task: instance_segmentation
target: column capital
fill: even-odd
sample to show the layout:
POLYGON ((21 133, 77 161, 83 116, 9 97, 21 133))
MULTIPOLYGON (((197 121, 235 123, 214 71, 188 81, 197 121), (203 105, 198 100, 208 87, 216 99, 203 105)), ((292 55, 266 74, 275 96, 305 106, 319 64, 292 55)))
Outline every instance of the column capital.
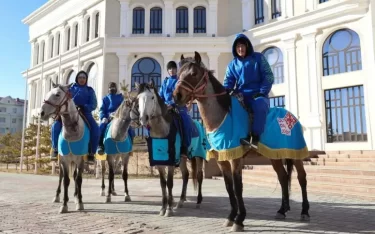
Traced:
POLYGON ((83 18, 86 14, 87 13, 86 9, 82 10, 77 16, 83 18))
POLYGON ((209 59, 214 59, 219 57, 221 53, 219 52, 207 52, 207 57, 208 55, 209 59))
POLYGON ((121 3, 119 4, 129 4, 130 0, 117 0, 121 3))
POLYGON ((173 0, 164 0, 163 3, 164 1, 164 5, 165 7, 169 6, 173 6, 173 2, 174 4, 173 0))
POLYGON ((174 57, 175 55, 175 53, 173 52, 163 52, 161 53, 164 58, 167 57, 174 57))
POLYGON ((304 30, 301 32, 301 36, 305 39, 314 39, 314 41, 317 33, 317 30, 315 29, 307 29, 309 30, 304 30))

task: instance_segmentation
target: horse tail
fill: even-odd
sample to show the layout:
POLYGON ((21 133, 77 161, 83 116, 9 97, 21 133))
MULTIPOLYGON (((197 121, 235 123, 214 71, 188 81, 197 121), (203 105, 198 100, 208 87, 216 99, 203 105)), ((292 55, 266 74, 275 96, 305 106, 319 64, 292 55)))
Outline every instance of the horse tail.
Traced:
POLYGON ((285 162, 286 169, 287 173, 288 185, 289 194, 290 193, 291 187, 291 177, 293 170, 293 160, 291 159, 286 159, 285 162))
POLYGON ((196 157, 192 157, 191 161, 192 169, 192 175, 193 183, 194 191, 197 191, 197 187, 198 183, 197 182, 197 161, 196 157))

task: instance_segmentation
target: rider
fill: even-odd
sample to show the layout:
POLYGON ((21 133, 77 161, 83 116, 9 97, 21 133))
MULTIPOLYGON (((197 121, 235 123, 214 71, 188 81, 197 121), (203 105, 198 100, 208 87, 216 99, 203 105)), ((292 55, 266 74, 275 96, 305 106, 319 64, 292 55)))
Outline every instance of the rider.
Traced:
MULTIPOLYGON (((102 155, 103 153, 104 155, 104 144, 103 139, 104 141, 105 131, 107 126, 111 120, 111 114, 116 111, 119 106, 120 106, 124 99, 123 95, 121 93, 117 93, 117 86, 115 82, 110 82, 108 86, 109 90, 109 94, 104 97, 102 101, 102 105, 100 108, 99 119, 100 117, 100 123, 99 127, 100 131, 100 137, 98 149, 98 154, 102 155)), ((133 139, 135 135, 134 131, 129 125, 128 134, 130 136, 132 140, 133 139)))
MULTIPOLYGON (((70 87, 69 91, 76 106, 79 111, 83 113, 87 120, 89 124, 90 132, 90 148, 88 156, 88 161, 94 161, 94 154, 96 151, 98 145, 99 135, 99 129, 97 124, 94 118, 93 119, 92 111, 96 109, 97 105, 97 101, 96 97, 95 92, 91 87, 87 86, 88 74, 84 71, 80 71, 77 75, 74 84, 70 87)), ((60 118, 53 123, 51 131, 52 150, 51 151, 51 160, 56 160, 57 158, 58 152, 57 148, 58 144, 58 140, 62 127, 62 123, 60 118)))
POLYGON ((268 96, 274 81, 274 77, 270 66, 265 57, 262 53, 255 52, 251 43, 247 36, 243 34, 238 34, 233 42, 232 51, 234 59, 228 64, 224 80, 224 86, 230 94, 231 91, 242 94, 244 103, 247 108, 253 112, 253 121, 251 127, 251 143, 250 140, 250 136, 245 139, 241 139, 241 143, 247 145, 257 148, 260 137, 264 130, 267 114, 269 110, 269 98, 268 96))
POLYGON ((169 76, 165 78, 161 87, 159 91, 159 94, 162 99, 167 105, 169 109, 173 109, 177 113, 179 114, 182 120, 183 130, 183 140, 181 150, 182 150, 181 154, 187 155, 187 150, 190 145, 192 136, 192 121, 190 115, 188 114, 188 110, 186 106, 178 107, 174 102, 173 97, 173 93, 175 89, 178 80, 177 73, 177 64, 173 61, 169 61, 167 65, 167 69, 169 76))

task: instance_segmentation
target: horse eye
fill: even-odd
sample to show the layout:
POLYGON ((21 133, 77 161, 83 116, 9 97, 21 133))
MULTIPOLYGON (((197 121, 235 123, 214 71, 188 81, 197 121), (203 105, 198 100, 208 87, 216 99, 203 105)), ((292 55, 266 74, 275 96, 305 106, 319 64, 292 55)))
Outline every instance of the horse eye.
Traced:
POLYGON ((56 94, 56 97, 60 97, 60 94, 56 94))
POLYGON ((152 98, 154 101, 154 96, 152 98))

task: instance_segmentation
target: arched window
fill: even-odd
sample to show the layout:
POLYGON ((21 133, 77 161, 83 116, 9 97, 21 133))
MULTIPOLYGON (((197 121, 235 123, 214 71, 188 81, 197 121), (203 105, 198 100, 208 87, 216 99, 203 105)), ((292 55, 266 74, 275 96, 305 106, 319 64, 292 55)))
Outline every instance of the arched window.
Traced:
POLYGON ((78 45, 78 23, 77 23, 74 28, 75 32, 74 33, 74 47, 77 47, 78 45))
POLYGON ((40 44, 36 43, 34 49, 34 60, 35 58, 34 62, 34 66, 35 65, 39 64, 39 45, 40 44))
POLYGON ((87 43, 90 39, 90 17, 88 17, 86 21, 86 41, 87 43))
POLYGON ((176 10, 176 33, 188 33, 188 8, 186 7, 178 7, 176 10))
POLYGON ((357 33, 349 29, 341 29, 336 31, 329 36, 324 43, 322 52, 323 54, 323 76, 325 76, 353 71, 362 70, 362 65, 361 52, 360 41, 359 37, 357 33))
POLYGON ((57 35, 57 55, 60 55, 60 50, 61 36, 59 32, 57 35))
POLYGON ((144 34, 145 20, 145 12, 144 8, 140 7, 138 7, 133 9, 133 26, 132 33, 135 34, 144 34))
POLYGON ((99 36, 99 15, 100 17, 99 12, 97 12, 95 16, 95 38, 98 38, 99 36))
POLYGON ((41 43, 41 62, 44 62, 45 54, 45 43, 43 40, 41 43))
POLYGON ((72 29, 68 28, 66 33, 67 37, 66 51, 69 51, 70 49, 70 42, 71 30, 72 29))
POLYGON ((155 7, 150 10, 150 34, 161 34, 162 32, 162 9, 159 7, 155 7))
POLYGON ((49 43, 50 45, 50 53, 49 57, 52 58, 54 57, 54 37, 52 36, 51 35, 49 43))
POLYGON ((73 70, 71 70, 68 74, 66 81, 66 84, 70 84, 75 82, 76 74, 77 73, 73 70))
POLYGON ((254 0, 254 4, 255 18, 255 24, 259 24, 264 22, 264 0, 254 0))
POLYGON ((206 8, 201 6, 199 6, 194 8, 194 33, 206 33, 206 8))
POLYGON ((95 90, 96 90, 97 78, 98 73, 98 69, 95 63, 91 63, 88 68, 87 70, 88 78, 88 86, 90 86, 95 90))
POLYGON ((284 82, 284 68, 283 55, 280 49, 276 47, 271 47, 266 49, 262 52, 263 54, 266 58, 269 64, 270 65, 275 79, 274 80, 274 84, 279 84, 284 82))

